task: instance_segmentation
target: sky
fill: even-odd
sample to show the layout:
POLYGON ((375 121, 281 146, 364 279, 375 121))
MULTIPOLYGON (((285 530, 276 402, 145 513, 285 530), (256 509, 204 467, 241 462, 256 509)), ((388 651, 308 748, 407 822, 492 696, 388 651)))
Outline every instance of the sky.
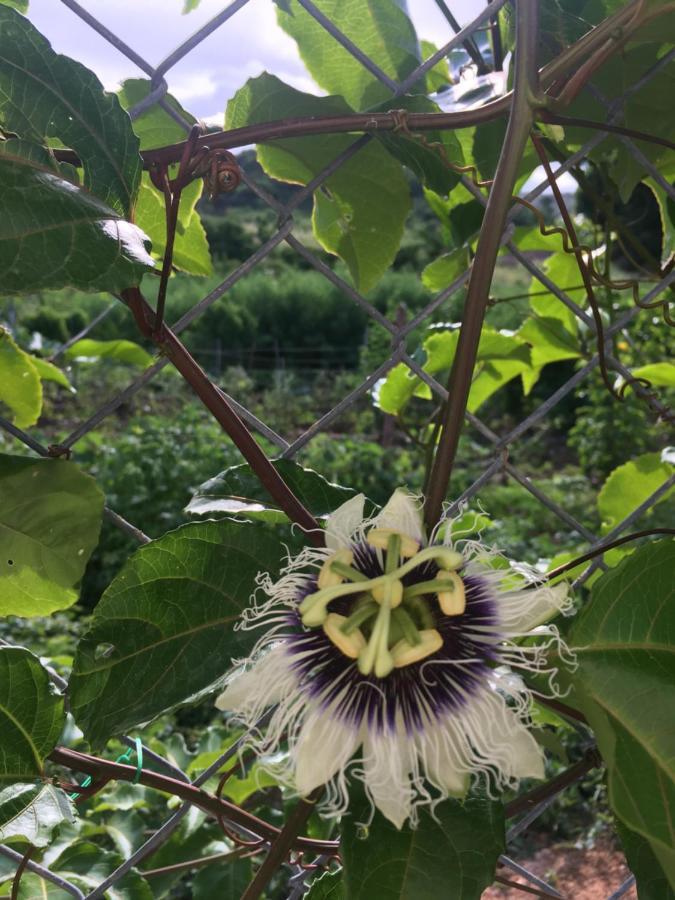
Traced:
MULTIPOLYGON (((276 24, 273 0, 250 0, 245 6, 166 74, 170 91, 194 116, 221 126, 227 101, 247 79, 268 70, 298 89, 319 93, 300 60, 295 43, 276 24)), ((79 0, 81 6, 124 41, 149 63, 156 65, 187 37, 228 6, 227 0, 202 0, 195 12, 182 16, 183 0, 79 0)), ((107 89, 114 90, 124 78, 143 76, 142 72, 59 0, 30 0, 29 17, 56 50, 78 60, 96 72, 107 89)), ((408 0, 408 9, 420 37, 440 46, 450 40, 453 33, 433 0, 408 0)), ((485 5, 484 0, 449 0, 450 9, 462 25, 473 19, 485 5)))

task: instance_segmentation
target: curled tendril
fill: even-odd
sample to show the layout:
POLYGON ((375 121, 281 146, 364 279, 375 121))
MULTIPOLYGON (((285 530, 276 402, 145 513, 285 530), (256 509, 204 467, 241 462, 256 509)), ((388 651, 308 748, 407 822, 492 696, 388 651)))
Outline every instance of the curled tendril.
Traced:
MULTIPOLYGON (((545 237, 560 236, 564 252, 574 256, 581 253, 592 280, 600 285, 616 291, 631 290, 633 302, 642 309, 650 309, 661 307, 664 321, 671 326, 675 326, 675 321, 670 312, 670 304, 666 298, 644 303, 639 294, 639 282, 634 279, 619 280, 607 278, 595 268, 592 249, 586 245, 575 244, 571 241, 567 230, 558 226, 548 226, 540 210, 530 202, 518 196, 512 196, 512 201, 525 208, 534 216, 540 233, 545 237)), ((446 147, 439 141, 429 141, 423 133, 410 131, 408 124, 408 111, 403 109, 389 111, 394 121, 394 131, 402 132, 428 149, 439 155, 446 166, 457 174, 469 176, 472 183, 477 189, 489 189, 493 183, 493 179, 481 180, 476 165, 461 166, 448 158, 446 147)), ((660 278, 667 274, 667 269, 659 273, 660 278)))
POLYGON ((227 150, 219 149, 210 151, 203 147, 201 152, 191 160, 190 167, 193 177, 203 176, 209 199, 213 199, 221 193, 227 193, 236 189, 241 182, 241 171, 234 155, 227 150))

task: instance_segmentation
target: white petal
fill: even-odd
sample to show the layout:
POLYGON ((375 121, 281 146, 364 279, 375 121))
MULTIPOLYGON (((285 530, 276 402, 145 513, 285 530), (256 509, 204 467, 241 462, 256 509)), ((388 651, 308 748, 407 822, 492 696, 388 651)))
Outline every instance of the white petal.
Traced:
POLYGON ((342 723, 328 710, 320 710, 309 715, 303 724, 299 739, 293 751, 295 766, 295 779, 298 792, 304 797, 317 787, 329 781, 335 774, 343 769, 355 751, 359 742, 359 730, 342 723))
POLYGON ((477 768, 482 766, 481 760, 503 774, 505 783, 514 778, 532 777, 542 778, 544 774, 542 750, 518 716, 508 707, 505 699, 493 690, 486 689, 469 699, 461 714, 461 725, 465 730, 468 740, 478 755, 473 757, 477 768))
POLYGON ((444 720, 439 722, 433 728, 429 727, 419 735, 419 754, 423 762, 429 779, 441 789, 454 796, 465 796, 470 782, 469 766, 467 765, 468 749, 465 736, 457 727, 456 718, 450 715, 444 720))
POLYGON ((408 535, 422 544, 426 543, 423 527, 422 512, 421 506, 417 499, 406 491, 399 488, 394 493, 387 503, 373 521, 374 527, 395 529, 408 535))
POLYGON ((534 628, 552 618, 560 612, 570 608, 569 587, 565 581, 553 586, 545 585, 534 589, 506 592, 499 595, 499 614, 502 621, 508 630, 515 634, 527 633, 534 628))
POLYGON ((363 521, 365 498, 364 494, 356 494, 327 517, 325 532, 325 542, 327 547, 332 550, 336 550, 350 546, 352 537, 363 521))
POLYGON ((514 723, 510 741, 513 747, 513 754, 514 762, 510 774, 517 778, 544 778, 544 757, 542 749, 525 725, 508 709, 509 714, 513 719, 514 723))
POLYGON ((263 708, 277 703, 293 689, 295 678, 290 667, 287 655, 282 647, 278 646, 273 648, 249 670, 235 676, 216 700, 216 707, 221 710, 236 711, 259 706, 263 708))
POLYGON ((411 769, 409 740, 403 732, 389 736, 371 736, 364 740, 364 752, 363 759, 366 786, 375 804, 382 814, 399 829, 403 826, 411 811, 413 793, 410 782, 409 773, 411 769))

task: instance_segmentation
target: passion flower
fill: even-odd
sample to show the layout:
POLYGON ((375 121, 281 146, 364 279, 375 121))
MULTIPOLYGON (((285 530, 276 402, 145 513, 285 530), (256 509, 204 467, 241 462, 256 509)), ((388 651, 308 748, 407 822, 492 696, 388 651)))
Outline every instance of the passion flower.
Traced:
POLYGON ((264 733, 256 733, 251 742, 259 756, 276 759, 275 775, 304 795, 326 784, 324 810, 337 816, 348 808, 348 774, 361 779, 372 802, 399 829, 408 818, 414 826, 420 805, 432 805, 447 795, 464 796, 473 774, 485 777, 489 791, 515 785, 521 777, 543 777, 543 753, 527 726, 533 695, 516 670, 547 675, 549 688, 556 694, 555 669, 548 662, 548 650, 555 644, 558 658, 572 660, 554 627, 541 624, 570 605, 566 585, 531 587, 536 574, 521 566, 497 567, 498 554, 476 542, 425 541, 419 502, 399 489, 376 517, 364 520, 364 498, 361 494, 340 507, 326 522, 326 551, 307 549, 290 562, 276 584, 266 575, 258 576, 266 599, 247 610, 239 628, 268 627, 250 657, 235 668, 216 704, 251 729, 270 705, 275 707, 264 733))

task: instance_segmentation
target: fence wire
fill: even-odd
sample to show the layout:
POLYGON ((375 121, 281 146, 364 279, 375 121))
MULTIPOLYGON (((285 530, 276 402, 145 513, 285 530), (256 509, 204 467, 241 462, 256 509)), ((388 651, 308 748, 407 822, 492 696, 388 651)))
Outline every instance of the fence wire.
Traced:
MULTIPOLYGON (((441 403, 447 399, 447 390, 412 357, 407 341, 415 330, 464 287, 471 271, 467 268, 404 325, 391 321, 294 234, 294 212, 329 177, 374 139, 365 134, 340 154, 306 186, 298 188, 284 205, 244 170, 243 181, 276 216, 278 225, 270 238, 171 326, 176 333, 182 332, 244 277, 261 265, 282 243, 360 308, 373 324, 385 330, 391 341, 391 351, 361 383, 297 437, 281 435, 247 408, 243 399, 224 394, 248 426, 276 446, 285 459, 294 457, 373 388, 395 366, 402 363, 425 382, 441 403)), ((504 434, 498 434, 473 413, 466 413, 466 420, 487 453, 482 472, 445 512, 452 515, 494 478, 511 479, 593 548, 622 534, 654 506, 675 483, 674 475, 602 538, 534 483, 516 463, 519 442, 527 432, 541 424, 571 392, 577 390, 598 370, 600 359, 596 353, 529 415, 504 434)), ((171 71, 179 61, 198 50, 205 39, 221 28, 227 40, 227 23, 251 0, 235 0, 154 66, 75 0, 59 1, 151 79, 150 94, 129 110, 132 121, 156 103, 188 133, 191 127, 166 99, 171 71)), ((392 102, 452 51, 463 46, 477 63, 481 56, 472 36, 488 24, 507 0, 495 0, 461 30, 442 0, 436 2, 457 33, 399 84, 391 78, 309 0, 297 0, 309 15, 389 91, 392 102)), ((191 806, 184 802, 144 844, 92 891, 85 894, 77 886, 44 865, 29 861, 26 868, 80 900, 100 898, 133 868, 167 841, 191 806)), ((101 422, 153 381, 169 361, 162 357, 120 391, 108 399, 60 441, 57 448, 70 451, 101 422)), ((564 290, 555 284, 534 260, 513 243, 512 211, 502 239, 507 255, 560 300, 591 333, 595 333, 594 317, 564 290)), ((623 95, 609 104, 593 84, 587 88, 607 106, 607 124, 621 124, 625 102, 675 59, 675 50, 653 64, 623 95)), ((525 879, 527 894, 561 898, 559 890, 505 854, 500 859, 501 873, 507 870, 525 879)), ((673 200, 675 190, 629 137, 621 137, 622 144, 673 200)), ((599 131, 553 173, 557 180, 610 136, 599 131)), ((560 796, 556 794, 531 808, 507 833, 510 843, 527 828, 560 796)), ((308 869, 290 862, 289 898, 300 898, 308 890, 308 869)), ((43 457, 54 453, 1 417, 0 428, 43 457)), ((132 539, 142 544, 151 539, 113 510, 105 508, 106 517, 132 539)), ((51 356, 55 360, 77 340, 92 332, 111 311, 113 303, 51 356)), ((657 415, 668 409, 655 392, 635 383, 633 389, 657 415)), ((605 330, 605 338, 626 330, 643 310, 635 306, 605 330)), ((194 782, 198 787, 240 749, 237 741, 194 782)), ((673 270, 650 289, 643 302, 648 303, 662 296, 675 281, 673 270)), ((157 766, 186 782, 189 777, 168 761, 143 748, 157 766)), ((631 890, 635 880, 632 874, 606 898, 616 900, 631 890)), ((582 585, 603 563, 601 559, 588 564, 574 584, 582 585)), ((464 176, 463 185, 482 205, 487 205, 484 193, 464 176)), ((531 203, 547 190, 549 183, 545 178, 524 197, 531 203)), ((618 376, 631 377, 626 368, 610 354, 606 362, 618 376)), ((9 847, 0 846, 0 855, 20 864, 22 857, 9 847)), ((314 861, 319 872, 330 860, 320 856, 314 861)), ((241 825, 228 821, 233 830, 242 835, 241 825)), ((52 671, 55 682, 63 689, 63 679, 52 671)), ((133 739, 123 738, 131 747, 133 739)))

